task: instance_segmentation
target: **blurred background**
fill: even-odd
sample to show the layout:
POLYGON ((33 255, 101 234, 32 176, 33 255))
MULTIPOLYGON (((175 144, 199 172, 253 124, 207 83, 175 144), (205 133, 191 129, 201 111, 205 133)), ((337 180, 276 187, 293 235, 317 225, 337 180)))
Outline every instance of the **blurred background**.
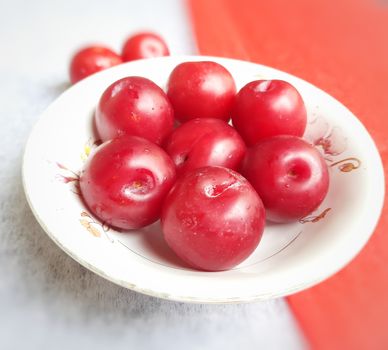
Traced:
POLYGON ((388 284, 388 239, 383 233, 388 226, 386 208, 373 239, 351 265, 325 283, 288 299, 240 305, 194 305, 170 302, 141 295, 111 284, 80 266, 64 253, 48 238, 35 220, 24 198, 20 174, 22 151, 30 131, 42 111, 69 86, 68 67, 73 53, 86 44, 103 44, 119 52, 125 39, 136 31, 149 30, 159 33, 167 42, 172 55, 191 54, 205 54, 245 59, 279 68, 301 77, 324 89, 345 104, 361 119, 373 136, 385 163, 388 158, 388 135, 386 85, 388 78, 388 5, 384 0, 295 1, 227 0, 141 0, 92 1, 82 0, 0 0, 0 122, 0 182, 0 348, 5 349, 87 348, 102 349, 162 349, 166 348, 203 349, 306 349, 387 349, 388 302, 386 295, 388 284))

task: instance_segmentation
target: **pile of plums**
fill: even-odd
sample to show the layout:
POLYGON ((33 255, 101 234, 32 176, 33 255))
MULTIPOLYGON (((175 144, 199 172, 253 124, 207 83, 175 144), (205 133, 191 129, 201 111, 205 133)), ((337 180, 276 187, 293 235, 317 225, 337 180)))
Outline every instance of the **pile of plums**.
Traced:
POLYGON ((98 103, 95 116, 96 129, 103 143, 91 154, 81 173, 80 186, 84 201, 94 215, 110 226, 125 231, 142 228, 160 219, 164 238, 173 251, 182 259, 196 269, 214 271, 230 269, 240 263, 252 253, 260 242, 266 219, 278 223, 284 223, 301 219, 316 209, 325 198, 329 185, 329 176, 326 163, 317 149, 302 138, 306 127, 306 109, 301 96, 294 86, 283 80, 258 80, 250 82, 237 91, 233 76, 222 65, 210 61, 183 62, 175 67, 169 76, 166 92, 149 79, 137 76, 126 77, 115 82, 104 91, 98 103))

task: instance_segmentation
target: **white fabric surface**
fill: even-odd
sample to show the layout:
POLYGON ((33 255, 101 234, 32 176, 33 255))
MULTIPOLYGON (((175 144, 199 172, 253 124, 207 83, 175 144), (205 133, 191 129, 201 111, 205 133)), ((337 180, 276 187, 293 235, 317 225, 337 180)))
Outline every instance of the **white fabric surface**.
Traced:
POLYGON ((154 29, 166 37, 174 54, 195 53, 194 45, 184 2, 176 0, 160 1, 102 1, 0 0, 0 162, 1 166, 0 177, 0 349, 67 349, 71 348, 116 349, 255 349, 300 349, 306 347, 284 300, 238 305, 194 305, 170 302, 141 295, 117 286, 100 278, 79 265, 59 249, 45 234, 35 220, 25 200, 21 183, 21 162, 23 148, 30 130, 40 114, 67 86, 67 65, 72 52, 81 45, 90 42, 103 42, 118 50, 123 40, 131 31, 146 28, 154 29))

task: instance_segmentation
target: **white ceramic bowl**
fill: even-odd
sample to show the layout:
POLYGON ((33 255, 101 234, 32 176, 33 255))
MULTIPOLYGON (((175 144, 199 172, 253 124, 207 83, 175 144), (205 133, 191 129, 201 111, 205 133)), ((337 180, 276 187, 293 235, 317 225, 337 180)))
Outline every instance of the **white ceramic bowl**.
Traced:
POLYGON ((80 82, 63 93, 43 114, 30 135, 25 151, 23 166, 23 179, 25 192, 32 211, 43 228, 59 247, 84 266, 112 282, 139 292, 163 298, 189 302, 220 303, 232 303, 272 298, 287 295, 304 289, 320 282, 344 267, 363 247, 373 232, 381 211, 384 197, 384 181, 381 160, 372 139, 357 118, 340 103, 321 90, 302 80, 280 71, 248 62, 213 57, 187 56, 183 57, 168 57, 130 62, 99 73, 80 82), (213 273, 196 271, 186 267, 174 255, 164 243, 159 224, 155 224, 141 231, 119 233, 102 225, 90 215, 77 194, 77 174, 93 146, 94 138, 92 124, 93 112, 101 94, 108 85, 120 78, 132 75, 145 76, 164 88, 170 72, 180 61, 213 60, 225 66, 235 78, 238 88, 250 81, 262 78, 286 80, 295 85, 304 98, 308 112, 309 122, 306 135, 323 153, 330 167, 331 183, 329 193, 325 201, 315 213, 301 222, 286 225, 268 224, 261 242, 255 252, 244 262, 233 270, 213 273))

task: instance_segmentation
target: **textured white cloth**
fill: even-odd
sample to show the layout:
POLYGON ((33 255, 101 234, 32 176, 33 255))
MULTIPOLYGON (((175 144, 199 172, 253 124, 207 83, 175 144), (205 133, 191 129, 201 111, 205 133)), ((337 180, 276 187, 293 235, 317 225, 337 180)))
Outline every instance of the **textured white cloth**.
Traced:
POLYGON ((195 50, 184 2, 175 0, 161 1, 102 1, 0 0, 0 178, 0 349, 79 349, 83 348, 104 349, 263 349, 300 349, 306 347, 284 300, 238 305, 194 305, 170 302, 141 295, 107 282, 79 265, 64 253, 48 238, 35 220, 24 198, 21 181, 21 164, 23 148, 30 130, 41 112, 68 86, 67 69, 70 56, 80 45, 90 42, 103 42, 118 50, 123 40, 132 30, 155 29, 167 39, 173 54, 193 54, 195 50))

